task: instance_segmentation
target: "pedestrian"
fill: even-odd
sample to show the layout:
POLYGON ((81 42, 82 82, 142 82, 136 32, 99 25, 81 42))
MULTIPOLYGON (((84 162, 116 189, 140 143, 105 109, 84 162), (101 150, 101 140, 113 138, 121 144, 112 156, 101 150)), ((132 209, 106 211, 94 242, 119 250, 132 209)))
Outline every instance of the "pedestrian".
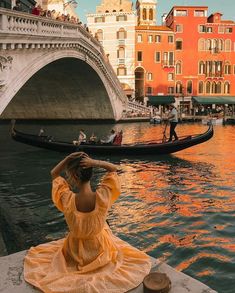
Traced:
POLYGON ((133 247, 113 234, 106 221, 108 212, 114 201, 120 196, 120 184, 119 177, 117 172, 118 166, 106 161, 95 160, 91 158, 86 154, 81 152, 77 152, 71 154, 58 163, 51 171, 52 181, 52 199, 56 207, 63 213, 68 226, 69 232, 65 238, 40 245, 30 248, 25 258, 24 265, 24 276, 26 281, 46 293, 56 293, 60 292, 69 293, 76 292, 103 293, 110 292, 121 293, 126 292, 138 286, 149 272, 151 268, 151 261, 148 255, 133 247), (95 191, 92 191, 93 181, 91 185, 92 172, 96 168, 106 169, 106 173, 95 191), (60 176, 64 172, 66 173, 67 179, 60 176), (77 193, 73 192, 77 189, 77 193))
POLYGON ((171 142, 173 137, 174 137, 175 140, 178 140, 178 137, 176 133, 175 129, 178 123, 178 113, 176 107, 175 108, 174 104, 170 104, 169 109, 170 111, 168 115, 168 120, 170 123, 170 136, 168 142, 171 142))

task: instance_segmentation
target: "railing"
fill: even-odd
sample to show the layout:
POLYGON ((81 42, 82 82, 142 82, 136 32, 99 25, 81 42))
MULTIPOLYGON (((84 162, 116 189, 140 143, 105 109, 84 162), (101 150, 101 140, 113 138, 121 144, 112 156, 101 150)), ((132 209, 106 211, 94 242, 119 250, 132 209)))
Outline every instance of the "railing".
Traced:
POLYGON ((175 67, 175 62, 172 60, 163 60, 161 63, 163 67, 175 67))
POLYGON ((83 36, 88 39, 92 43, 94 47, 100 51, 103 51, 101 44, 88 32, 86 30, 82 25, 50 19, 43 17, 41 17, 26 13, 2 8, 0 8, 0 33, 6 33, 27 35, 34 36, 56 37, 65 38, 77 38, 83 36))

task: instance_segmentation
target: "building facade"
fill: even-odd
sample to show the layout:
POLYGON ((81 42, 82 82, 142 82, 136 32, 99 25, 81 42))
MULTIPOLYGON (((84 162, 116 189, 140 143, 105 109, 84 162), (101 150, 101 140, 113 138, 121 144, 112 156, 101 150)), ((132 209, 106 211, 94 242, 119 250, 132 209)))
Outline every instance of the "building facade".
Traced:
POLYGON ((101 43, 107 55, 108 60, 116 73, 120 81, 127 96, 132 96, 135 88, 134 72, 135 54, 135 35, 136 15, 133 9, 131 0, 102 0, 101 5, 96 7, 96 14, 87 14, 87 24, 90 31, 101 43))
POLYGON ((222 19, 222 14, 218 12, 208 16, 208 6, 174 6, 168 14, 164 14, 161 25, 156 25, 156 0, 137 0, 135 12, 129 1, 116 1, 103 1, 97 8, 96 14, 88 15, 88 25, 92 32, 98 34, 99 40, 103 43, 104 49, 109 56, 112 65, 123 85, 135 94, 135 98, 143 101, 146 96, 151 99, 155 98, 160 100, 166 97, 165 101, 169 101, 169 96, 174 96, 178 106, 185 108, 189 114, 192 107, 192 97, 202 97, 235 96, 235 22, 222 19))

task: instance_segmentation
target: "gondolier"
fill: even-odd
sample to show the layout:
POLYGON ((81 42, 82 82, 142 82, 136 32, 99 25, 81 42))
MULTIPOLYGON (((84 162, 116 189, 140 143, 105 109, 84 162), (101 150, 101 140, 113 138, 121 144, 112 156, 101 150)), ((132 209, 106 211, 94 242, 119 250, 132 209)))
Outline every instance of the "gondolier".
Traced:
POLYGON ((170 112, 168 116, 168 119, 170 123, 170 136, 168 142, 171 142, 173 137, 174 137, 175 140, 178 140, 178 137, 175 131, 175 129, 178 123, 178 113, 176 107, 175 108, 174 104, 170 104, 169 108, 170 110, 170 112))

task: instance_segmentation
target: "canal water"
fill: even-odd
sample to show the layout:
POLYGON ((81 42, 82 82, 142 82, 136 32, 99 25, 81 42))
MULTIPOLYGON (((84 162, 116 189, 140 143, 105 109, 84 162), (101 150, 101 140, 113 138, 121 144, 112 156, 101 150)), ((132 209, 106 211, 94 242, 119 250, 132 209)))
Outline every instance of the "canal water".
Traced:
MULTIPOLYGON (((209 141, 177 153, 165 156, 149 156, 146 151, 146 156, 127 158, 104 156, 98 159, 107 159, 120 165, 120 174, 122 185, 122 194, 111 210, 109 216, 109 223, 114 233, 134 246, 167 263, 173 267, 205 283, 212 288, 222 293, 230 293, 235 292, 235 182, 235 126, 230 125, 224 126, 214 126, 215 132, 214 137, 209 141)), ((59 160, 63 158, 63 154, 28 146, 12 141, 9 135, 10 124, 3 122, 0 126, 0 222, 2 235, 7 247, 8 254, 23 250, 35 245, 63 237, 66 232, 66 226, 62 215, 53 205, 50 198, 51 183, 49 174, 51 169, 59 160)), ((37 133, 42 126, 47 134, 59 139, 74 140, 82 127, 89 136, 93 132, 100 137, 105 137, 113 127, 118 130, 122 129, 124 133, 124 143, 153 140, 162 137, 163 125, 151 125, 146 122, 139 123, 107 124, 91 124, 44 122, 37 121, 33 123, 22 123, 17 125, 18 129, 26 132, 37 133)), ((197 123, 177 125, 177 131, 179 135, 193 134, 204 132, 208 126, 197 123)), ((100 170, 95 176, 95 185, 103 174, 100 170)))

